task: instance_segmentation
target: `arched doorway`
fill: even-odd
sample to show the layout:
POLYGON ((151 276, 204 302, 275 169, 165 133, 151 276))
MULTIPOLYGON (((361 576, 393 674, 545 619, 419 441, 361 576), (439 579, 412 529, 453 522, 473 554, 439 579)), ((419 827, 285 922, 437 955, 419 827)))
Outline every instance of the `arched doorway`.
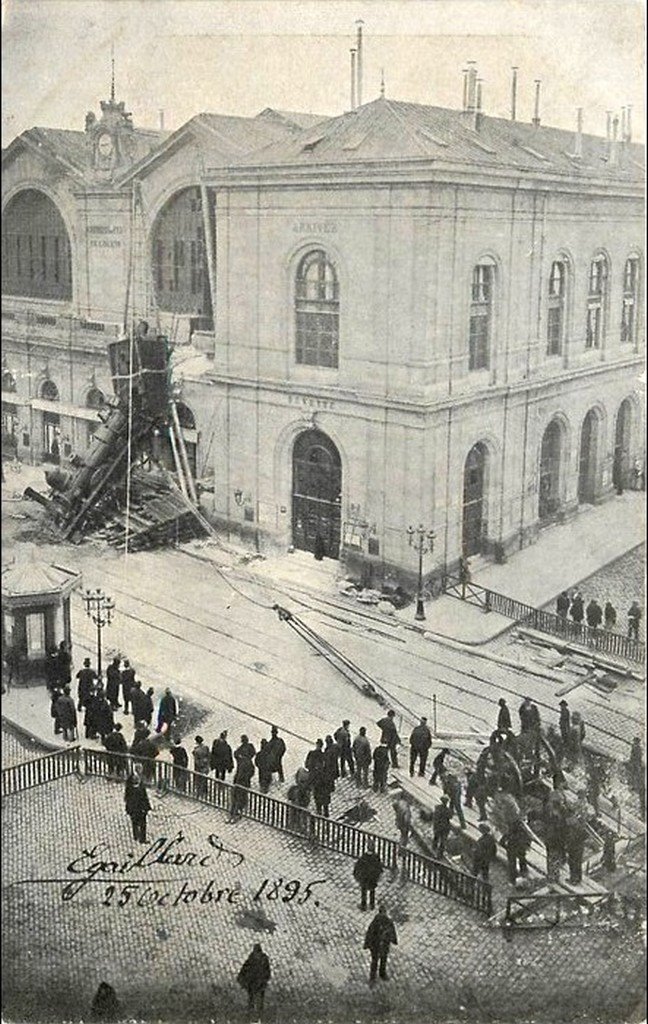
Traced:
POLYGON ((598 494, 598 451, 599 419, 595 410, 591 409, 587 414, 583 422, 581 433, 579 456, 578 498, 580 504, 594 502, 598 494))
POLYGON ((562 458, 563 436, 562 428, 558 420, 553 419, 548 425, 544 433, 541 446, 539 474, 539 500, 538 513, 540 521, 552 518, 558 510, 560 505, 561 462, 562 458))
POLYGON ((341 493, 342 476, 340 454, 330 438, 318 430, 307 430, 297 437, 293 450, 293 478, 292 531, 294 547, 314 552, 317 536, 321 537, 327 557, 338 558, 340 545, 341 493))
POLYGON ((488 452, 486 446, 480 442, 473 446, 466 459, 464 470, 463 493, 463 514, 462 553, 466 558, 480 553, 486 530, 486 517, 485 488, 488 452))
POLYGON ((629 464, 632 424, 632 405, 630 399, 625 399, 620 405, 617 415, 615 429, 615 441, 613 467, 613 483, 618 493, 628 484, 629 464))

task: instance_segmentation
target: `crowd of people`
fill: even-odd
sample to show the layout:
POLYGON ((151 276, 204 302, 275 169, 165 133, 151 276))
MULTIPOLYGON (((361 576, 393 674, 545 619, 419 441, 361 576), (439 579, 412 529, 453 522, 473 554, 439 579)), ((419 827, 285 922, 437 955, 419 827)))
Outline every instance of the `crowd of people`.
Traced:
MULTIPOLYGON (((570 619, 575 626, 580 627, 584 624, 592 630, 604 629, 612 632, 616 631, 618 618, 618 610, 608 599, 602 607, 598 600, 593 596, 585 605, 585 599, 577 587, 569 591, 562 591, 556 600, 556 615, 568 625, 570 619)), ((633 600, 627 612, 627 637, 638 642, 642 614, 642 610, 637 600, 633 600)))

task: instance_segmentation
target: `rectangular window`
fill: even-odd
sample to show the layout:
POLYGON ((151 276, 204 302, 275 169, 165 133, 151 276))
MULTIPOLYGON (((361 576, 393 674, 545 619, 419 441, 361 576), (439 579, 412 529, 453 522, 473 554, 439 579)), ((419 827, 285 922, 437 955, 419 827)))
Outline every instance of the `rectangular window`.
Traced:
POLYGON ((493 267, 489 264, 481 264, 474 267, 472 277, 469 334, 469 370, 488 369, 492 314, 493 286, 493 267))
POLYGON ((597 349, 601 347, 603 335, 604 309, 607 279, 607 265, 604 257, 598 257, 591 262, 590 267, 588 304, 587 311, 585 348, 590 349, 597 349))
POLYGON ((621 330, 621 342, 625 344, 632 344, 635 339, 637 297, 639 276, 638 271, 638 259, 631 258, 626 261, 624 272, 621 330))

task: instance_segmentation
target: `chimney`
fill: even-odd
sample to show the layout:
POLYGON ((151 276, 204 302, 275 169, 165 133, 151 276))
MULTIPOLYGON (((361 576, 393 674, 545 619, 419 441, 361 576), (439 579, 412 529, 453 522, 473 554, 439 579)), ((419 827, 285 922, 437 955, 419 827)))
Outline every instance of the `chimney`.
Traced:
POLYGON ((533 115, 532 123, 536 128, 540 126, 540 94, 541 80, 534 80, 535 88, 534 117, 533 115))
POLYGON ((632 105, 628 105, 627 109, 626 124, 626 140, 629 144, 632 140, 631 114, 632 109, 632 105))
POLYGON ((626 107, 621 107, 621 143, 625 142, 626 136, 626 107))
POLYGON ((583 108, 578 107, 577 110, 577 127, 576 131, 573 156, 578 159, 582 159, 582 138, 583 116, 583 108))
POLYGON ((619 120, 618 116, 614 116, 612 124, 612 135, 610 147, 609 162, 612 164, 617 164, 619 155, 618 150, 618 136, 619 120))
POLYGON ((476 93, 477 71, 474 61, 468 61, 466 106, 465 107, 466 113, 474 113, 476 106, 476 93))
POLYGON ((362 30, 363 22, 360 18, 356 23, 357 27, 357 41, 356 48, 357 52, 356 61, 357 83, 357 105, 361 107, 362 103, 363 69, 363 54, 362 45, 363 41, 362 30))
POLYGON ((159 128, 160 130, 164 130, 164 122, 165 118, 164 111, 165 110, 161 109, 159 111, 159 128))
POLYGON ((476 105, 474 126, 477 131, 480 126, 482 118, 482 90, 483 80, 479 78, 476 81, 476 105))
POLYGON ((355 111, 356 107, 356 48, 350 48, 351 62, 351 84, 350 109, 355 111))
POLYGON ((463 70, 463 102, 462 109, 464 112, 467 110, 468 96, 468 77, 469 73, 467 68, 463 70))
POLYGON ((511 120, 516 121, 517 86, 517 73, 518 69, 517 65, 512 67, 511 96, 511 120))

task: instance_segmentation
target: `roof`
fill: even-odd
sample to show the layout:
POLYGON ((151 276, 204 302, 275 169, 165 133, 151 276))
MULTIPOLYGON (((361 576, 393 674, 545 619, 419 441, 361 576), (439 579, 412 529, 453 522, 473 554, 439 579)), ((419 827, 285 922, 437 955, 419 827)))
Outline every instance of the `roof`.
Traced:
POLYGON ((80 583, 81 575, 75 571, 64 567, 31 560, 27 560, 16 565, 10 566, 2 571, 2 598, 25 598, 31 596, 64 593, 72 589, 80 583))
MULTIPOLYGON (((39 127, 34 127, 22 133, 3 152, 3 161, 8 158, 21 146, 28 146, 55 160, 80 177, 91 177, 91 168, 88 158, 88 137, 85 131, 78 131, 39 127)), ((134 128, 131 134, 134 160, 139 161, 161 142, 170 133, 148 129, 134 128)))
POLYGON ((329 115, 307 113, 278 110, 269 106, 256 115, 256 119, 263 119, 284 124, 287 126, 299 129, 307 129, 326 120, 330 119, 329 115))
POLYGON ((574 157, 575 132, 481 115, 478 131, 471 124, 472 118, 462 111, 379 98, 341 116, 324 120, 255 153, 253 163, 245 160, 246 166, 351 164, 403 160, 435 161, 444 164, 473 165, 482 169, 510 169, 519 172, 541 172, 579 179, 590 177, 642 181, 645 159, 644 146, 625 143, 622 162, 613 164, 607 159, 605 138, 583 134, 581 159, 574 157))

